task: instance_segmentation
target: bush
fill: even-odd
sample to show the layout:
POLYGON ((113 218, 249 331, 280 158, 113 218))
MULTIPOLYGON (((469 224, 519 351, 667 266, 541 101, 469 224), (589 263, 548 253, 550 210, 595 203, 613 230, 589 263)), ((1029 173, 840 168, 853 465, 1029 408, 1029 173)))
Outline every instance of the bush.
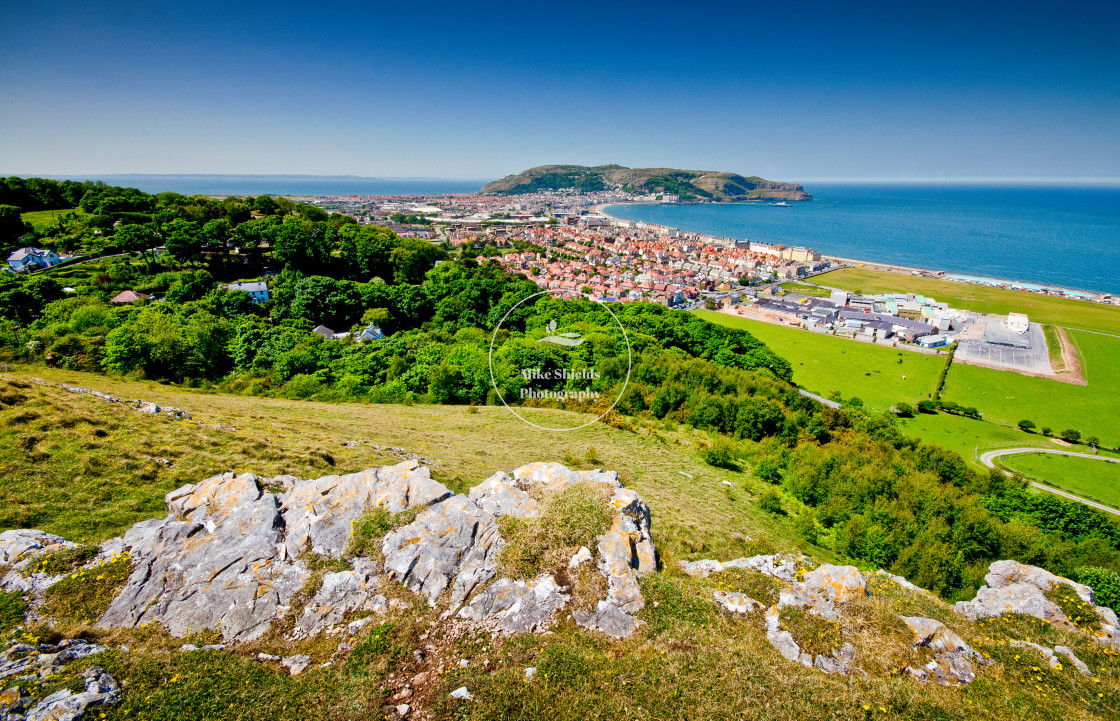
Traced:
POLYGON ((1025 432, 1031 432, 1036 427, 1035 422, 1025 419, 1018 422, 1018 427, 1025 432))
POLYGON ((786 515, 786 512, 782 506, 780 497, 776 490, 772 488, 764 492, 759 501, 759 505, 762 510, 775 515, 786 515))
POLYGON ((701 458, 711 466, 733 470, 739 470, 734 458, 734 449, 730 442, 725 438, 719 437, 711 444, 702 448, 700 452, 701 458))
POLYGON ((1063 440, 1069 443, 1078 443, 1081 438, 1081 432, 1074 429, 1066 429, 1060 432, 1059 437, 1063 440))
POLYGON ((1100 606, 1104 606, 1115 610, 1120 608, 1120 576, 1117 572, 1100 567, 1090 566, 1083 566, 1075 569, 1071 575, 1073 580, 1091 587, 1094 591, 1095 603, 1100 606))
POLYGON ((323 390, 323 385, 318 379, 311 375, 307 374, 297 374, 290 379, 284 386, 282 392, 285 397, 296 399, 307 399, 319 393, 323 390))
POLYGON ((893 410, 896 415, 900 417, 912 417, 914 413, 914 409, 909 403, 901 402, 894 406, 893 410))

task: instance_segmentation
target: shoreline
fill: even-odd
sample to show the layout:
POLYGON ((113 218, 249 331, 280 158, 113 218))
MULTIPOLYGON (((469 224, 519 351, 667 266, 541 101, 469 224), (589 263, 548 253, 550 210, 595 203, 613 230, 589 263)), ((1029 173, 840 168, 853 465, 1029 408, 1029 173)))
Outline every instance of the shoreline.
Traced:
MULTIPOLYGON (((1116 305, 1104 299, 1113 297, 1112 293, 1103 292, 1015 280, 995 278, 983 276, 972 276, 989 282, 979 283, 971 282, 949 276, 965 274, 952 271, 905 266, 894 263, 862 259, 854 259, 820 253, 821 259, 841 264, 841 266, 830 270, 838 270, 842 267, 860 267, 881 272, 894 272, 967 285, 975 285, 1040 295, 1058 296, 1068 300, 1076 300, 1103 305, 1116 305), (1046 292, 1033 291, 1027 286, 1040 288, 1046 292), (1091 297, 1076 297, 1084 294, 1091 297)), ((630 220, 612 215, 606 211, 612 206, 651 205, 661 205, 657 203, 615 203, 591 206, 591 211, 614 220, 630 220)), ((658 223, 646 222, 650 225, 704 235, 708 234, 658 223)))

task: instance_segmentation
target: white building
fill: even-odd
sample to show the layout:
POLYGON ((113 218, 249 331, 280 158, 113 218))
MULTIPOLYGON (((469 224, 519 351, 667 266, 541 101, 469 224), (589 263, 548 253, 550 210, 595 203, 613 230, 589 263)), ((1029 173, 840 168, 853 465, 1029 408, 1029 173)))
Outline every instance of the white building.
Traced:
POLYGON ((1027 315, 1019 313, 1009 313, 1007 323, 1009 331, 1010 330, 1017 333, 1024 334, 1028 332, 1029 328, 1029 323, 1027 315))
POLYGON ((243 291, 247 293, 252 301, 256 303, 263 303, 269 300, 269 293, 266 282, 261 281, 255 282, 238 282, 229 284, 228 289, 232 291, 243 291))
POLYGON ((15 272, 30 271, 42 268, 49 268, 61 262, 60 258, 54 251, 29 247, 25 247, 12 252, 7 260, 9 267, 15 272))

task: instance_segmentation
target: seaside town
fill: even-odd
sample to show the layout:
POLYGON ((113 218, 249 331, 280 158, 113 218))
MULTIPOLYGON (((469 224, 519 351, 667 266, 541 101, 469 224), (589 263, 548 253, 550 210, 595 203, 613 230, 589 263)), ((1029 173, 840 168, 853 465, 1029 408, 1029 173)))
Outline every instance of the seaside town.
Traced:
MULTIPOLYGON (((707 309, 888 346, 904 345, 929 352, 956 343, 959 360, 1043 375, 1051 372, 1043 330, 1021 313, 993 316, 957 309, 919 294, 854 294, 811 283, 816 275, 859 262, 823 256, 811 248, 708 235, 655 224, 611 217, 610 206, 631 203, 678 203, 678 196, 663 194, 640 195, 617 189, 592 192, 552 190, 516 195, 453 194, 414 196, 358 196, 293 198, 355 219, 360 224, 385 225, 400 235, 441 244, 465 257, 491 258, 511 272, 524 274, 542 289, 567 297, 619 303, 646 301, 681 310, 707 309)), ((1105 303, 1117 302, 1108 295, 928 271, 906 270, 914 275, 1015 289, 1105 303)), ((8 272, 30 272, 79 259, 28 246, 10 254, 8 272)), ((269 301, 268 279, 231 284, 229 288, 247 291, 254 302, 269 301)), ((144 298, 127 290, 111 300, 124 304, 144 298)), ((350 336, 322 326, 315 331, 329 338, 341 339, 350 336)), ((378 339, 381 331, 371 326, 359 340, 378 339)), ((789 203, 763 200, 756 202, 781 208, 789 203)))

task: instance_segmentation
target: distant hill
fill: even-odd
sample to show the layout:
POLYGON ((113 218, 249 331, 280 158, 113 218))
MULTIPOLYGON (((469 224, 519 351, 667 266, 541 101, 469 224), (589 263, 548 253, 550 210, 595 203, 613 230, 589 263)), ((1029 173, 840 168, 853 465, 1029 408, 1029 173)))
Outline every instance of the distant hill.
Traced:
POLYGON ((652 168, 632 169, 617 165, 594 166, 562 165, 549 165, 536 167, 486 184, 480 191, 485 194, 512 195, 567 188, 589 191, 605 190, 620 186, 625 190, 638 193, 659 192, 678 195, 681 200, 697 200, 704 199, 715 202, 728 202, 759 199, 786 200, 811 200, 812 196, 804 190, 801 184, 772 181, 755 176, 746 177, 728 172, 652 168))

